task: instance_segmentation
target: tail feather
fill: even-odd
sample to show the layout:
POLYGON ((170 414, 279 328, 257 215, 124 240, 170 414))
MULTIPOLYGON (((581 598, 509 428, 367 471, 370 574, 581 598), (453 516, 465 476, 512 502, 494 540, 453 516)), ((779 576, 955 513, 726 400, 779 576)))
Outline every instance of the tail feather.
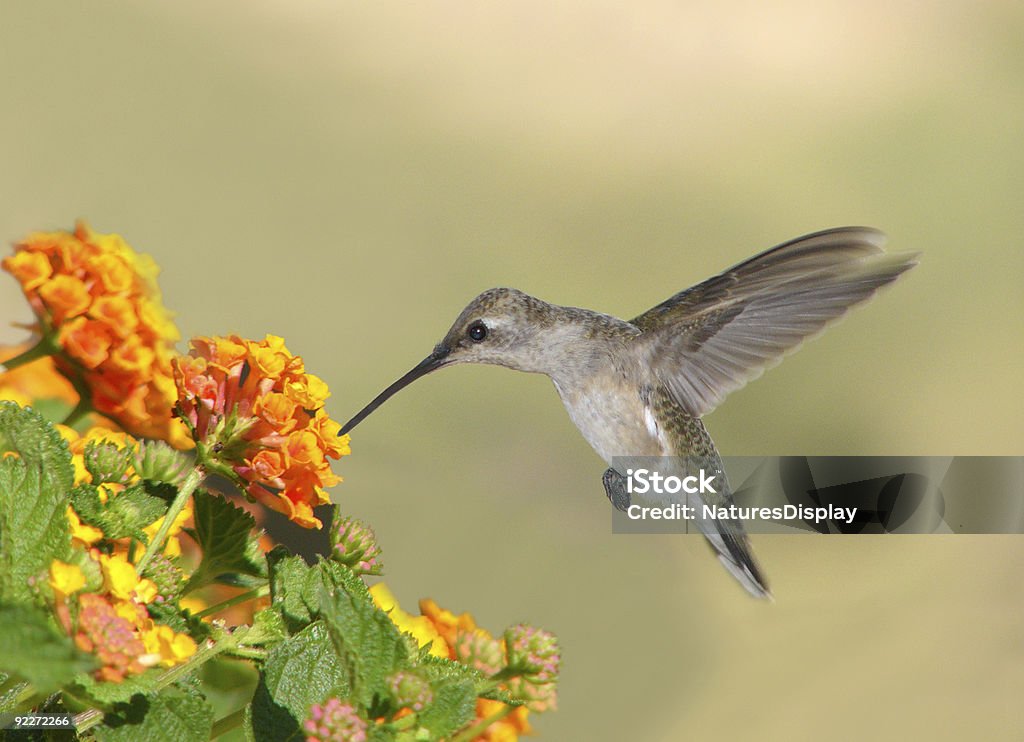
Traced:
POLYGON ((772 595, 763 572, 754 557, 746 534, 735 524, 716 519, 717 533, 705 534, 710 545, 716 552, 719 560, 723 565, 744 587, 754 597, 772 600, 772 595))

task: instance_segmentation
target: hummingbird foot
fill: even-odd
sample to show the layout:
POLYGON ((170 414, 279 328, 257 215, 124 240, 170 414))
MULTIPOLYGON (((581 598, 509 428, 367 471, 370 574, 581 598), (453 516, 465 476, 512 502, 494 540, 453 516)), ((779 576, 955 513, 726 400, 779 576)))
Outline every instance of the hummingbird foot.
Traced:
POLYGON ((609 468, 604 473, 602 479, 605 490, 608 498, 612 504, 617 510, 625 512, 629 508, 631 500, 629 493, 627 492, 626 479, 623 475, 613 468, 609 468))

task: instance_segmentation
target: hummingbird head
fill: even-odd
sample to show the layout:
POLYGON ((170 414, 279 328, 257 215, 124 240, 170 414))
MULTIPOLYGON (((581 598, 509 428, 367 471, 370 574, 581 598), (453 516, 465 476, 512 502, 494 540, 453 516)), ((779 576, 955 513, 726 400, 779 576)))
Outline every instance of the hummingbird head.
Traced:
POLYGON ((417 379, 442 367, 459 363, 481 363, 499 365, 521 371, 544 372, 549 365, 549 356, 556 351, 557 345, 552 343, 551 333, 559 324, 558 308, 515 289, 495 288, 484 292, 471 301, 461 313, 442 340, 425 359, 382 392, 342 428, 340 434, 347 433, 395 393, 417 379))

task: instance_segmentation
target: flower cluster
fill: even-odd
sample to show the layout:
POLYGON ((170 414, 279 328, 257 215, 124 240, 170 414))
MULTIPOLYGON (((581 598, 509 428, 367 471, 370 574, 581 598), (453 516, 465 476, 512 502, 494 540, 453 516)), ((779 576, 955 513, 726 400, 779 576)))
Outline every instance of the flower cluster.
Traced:
POLYGON ((556 684, 560 668, 560 650, 556 639, 551 633, 525 624, 517 624, 506 631, 504 641, 508 657, 508 664, 517 674, 509 682, 510 693, 525 701, 530 708, 538 712, 556 708, 556 684))
POLYGON ((173 344, 181 337, 163 304, 156 280, 158 268, 149 256, 136 253, 118 234, 97 234, 81 221, 73 232, 34 233, 17 245, 15 254, 4 259, 2 264, 19 282, 40 323, 40 331, 60 348, 56 366, 72 381, 83 385, 92 398, 87 400, 97 412, 112 418, 133 434, 164 439, 176 445, 188 445, 183 429, 171 414, 175 395, 170 365, 174 352, 173 344))
POLYGON ((307 528, 323 526, 313 514, 313 507, 330 502, 325 489, 339 482, 327 459, 350 454, 347 436, 338 437, 339 425, 322 409, 329 392, 323 380, 304 371, 303 360, 289 352, 281 338, 268 335, 262 342, 235 337, 192 338, 190 355, 173 360, 174 379, 178 389, 179 413, 191 430, 201 460, 210 470, 232 477, 253 498, 307 528))
MULTIPOLYGON (((169 667, 187 660, 197 650, 193 638, 152 620, 148 608, 175 599, 181 584, 180 572, 176 582, 169 573, 177 569, 170 559, 182 553, 178 535, 191 515, 191 509, 183 509, 172 525, 159 562, 162 569, 154 573, 157 580, 142 577, 132 560, 131 538, 109 539, 101 528, 85 523, 72 506, 68 504, 66 512, 73 548, 71 562, 54 560, 49 567, 49 585, 53 593, 56 613, 61 624, 79 648, 96 656, 101 665, 94 674, 98 680, 116 682, 156 665, 169 667)), ((126 433, 95 427, 80 435, 66 426, 57 426, 71 453, 75 485, 94 485, 99 500, 105 504, 139 480, 133 466, 138 443, 126 433)), ((163 521, 162 516, 142 530, 150 541, 163 521)))
MULTIPOLYGON (((257 341, 234 336, 193 338, 188 357, 174 352, 178 333, 161 301, 155 264, 115 235, 96 234, 81 222, 73 232, 38 233, 27 237, 1 265, 17 279, 35 314, 36 343, 1 350, 0 422, 5 476, 26 493, 2 499, 0 521, 45 523, 45 535, 29 527, 0 534, 0 558, 25 572, 28 585, 9 585, 28 626, 59 626, 63 648, 39 668, 32 653, 19 652, 0 658, 0 672, 35 689, 13 701, 19 714, 63 703, 78 711, 77 731, 87 737, 135 736, 162 722, 150 711, 191 713, 184 704, 219 684, 198 671, 214 656, 250 661, 269 700, 288 715, 308 741, 447 738, 512 742, 531 731, 528 714, 553 708, 560 657, 554 636, 521 624, 496 638, 466 613, 456 615, 425 599, 416 617, 401 610, 383 582, 368 590, 359 576, 381 574, 381 553, 371 527, 333 509, 329 557, 312 566, 274 546, 257 527, 267 505, 305 528, 323 527, 313 508, 330 503, 326 490, 339 482, 330 461, 350 454, 349 440, 323 408, 330 391, 276 335, 257 341), (249 496, 242 508, 202 485, 211 475, 228 478, 249 496), (137 693, 155 701, 125 715, 111 712, 111 700, 137 693), (309 628, 315 624, 359 642, 324 645, 309 628), (186 699, 173 684, 184 676, 196 679, 186 699), (98 414, 106 427, 87 427, 85 415, 98 414), (339 668, 352 695, 339 698, 339 668), (306 659, 273 668, 277 657, 306 659)), ((253 706, 222 719, 236 725, 251 717, 253 706)))
MULTIPOLYGON (((134 468, 138 460, 139 442, 127 434, 101 426, 94 426, 80 435, 68 426, 58 425, 57 430, 67 442, 72 458, 75 484, 91 483, 97 485, 100 499, 104 502, 140 480, 134 468), (106 471, 105 476, 99 476, 99 457, 112 451, 124 466, 117 472, 106 471)), ((101 529, 84 523, 70 504, 66 511, 74 544, 89 548, 105 537, 101 529)), ((176 517, 170 529, 162 554, 168 557, 178 557, 182 552, 180 537, 182 530, 192 517, 192 503, 188 503, 176 517)), ((162 516, 142 530, 148 539, 152 540, 164 522, 162 516)), ((114 548, 120 553, 126 553, 129 545, 127 540, 121 539, 114 543, 114 548)))
POLYGON ((502 702, 481 698, 477 701, 476 722, 498 716, 477 739, 515 741, 519 735, 532 733, 528 718, 530 710, 540 712, 554 709, 556 704, 556 687, 560 662, 557 640, 548 632, 521 624, 509 628, 502 641, 477 625, 468 612, 457 615, 428 598, 420 601, 420 616, 413 616, 401 609, 385 583, 376 583, 370 590, 376 604, 386 612, 399 629, 412 635, 421 647, 430 645, 430 653, 473 667, 489 677, 497 679, 513 698, 523 701, 524 705, 509 709, 502 702))
POLYGON ((132 623, 118 614, 114 607, 100 596, 86 593, 79 598, 78 629, 74 637, 76 645, 85 652, 93 653, 102 663, 97 673, 97 679, 120 683, 128 675, 142 673, 150 662, 145 657, 145 645, 135 631, 132 623))
POLYGON ((94 654, 101 663, 94 676, 100 681, 121 682, 127 676, 140 673, 149 667, 158 665, 169 667, 183 662, 195 653, 197 646, 192 638, 153 621, 146 608, 158 596, 158 588, 151 580, 140 578, 133 564, 122 554, 107 555, 94 548, 80 557, 81 565, 56 560, 50 565, 49 582, 56 604, 56 613, 65 630, 81 650, 94 654))
POLYGON ((333 696, 323 704, 314 704, 311 708, 308 717, 303 725, 307 742, 365 742, 367 738, 367 722, 361 718, 353 707, 333 696))

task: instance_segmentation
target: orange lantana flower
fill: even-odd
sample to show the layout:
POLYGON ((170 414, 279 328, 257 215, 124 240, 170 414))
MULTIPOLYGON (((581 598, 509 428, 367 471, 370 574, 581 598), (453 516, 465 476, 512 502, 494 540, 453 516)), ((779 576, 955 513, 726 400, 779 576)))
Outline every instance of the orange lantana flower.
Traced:
POLYGON ((341 481, 331 470, 328 459, 337 459, 350 453, 348 436, 337 436, 340 426, 329 417, 322 406, 329 393, 319 378, 306 374, 302 358, 291 354, 280 337, 268 335, 262 342, 237 337, 193 338, 190 355, 173 359, 173 369, 180 411, 199 447, 201 460, 213 470, 233 477, 251 497, 305 527, 322 527, 322 523, 313 515, 313 507, 331 502, 325 490, 341 481))
POLYGON ((150 257, 136 253, 120 236, 97 234, 80 221, 73 232, 34 233, 15 246, 15 254, 2 260, 2 266, 18 280, 40 324, 40 331, 51 335, 60 349, 56 367, 73 382, 88 389, 92 407, 135 435, 163 439, 178 447, 187 447, 190 442, 182 425, 171 415, 175 398, 170 362, 175 353, 173 345, 180 336, 168 312, 163 308, 156 280, 157 269, 150 257))

